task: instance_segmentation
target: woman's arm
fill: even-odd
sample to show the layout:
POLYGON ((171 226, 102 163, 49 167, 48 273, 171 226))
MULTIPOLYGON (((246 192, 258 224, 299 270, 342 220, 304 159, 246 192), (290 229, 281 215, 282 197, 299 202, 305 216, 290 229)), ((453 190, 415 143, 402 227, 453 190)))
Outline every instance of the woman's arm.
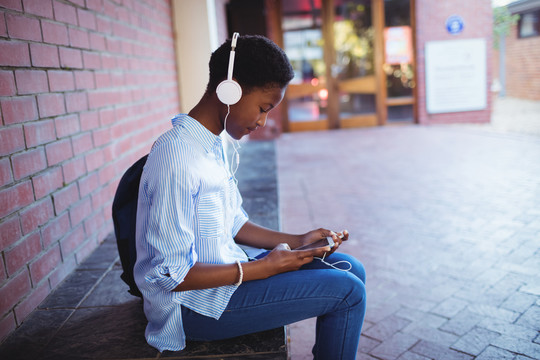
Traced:
MULTIPOLYGON (((330 251, 330 247, 314 249, 293 251, 289 250, 284 244, 280 244, 271 252, 267 256, 260 260, 245 262, 241 264, 243 271, 243 281, 247 281, 267 278, 280 273, 297 270, 303 265, 312 261, 314 256, 322 257, 325 252, 330 251)), ((234 284, 239 281, 240 273, 237 264, 215 264, 197 263, 189 270, 182 283, 177 286, 173 291, 183 291, 210 288, 234 284)))
POLYGON ((291 249, 295 249, 300 246, 309 244, 313 242, 331 235, 336 245, 333 249, 334 252, 343 240, 344 241, 348 239, 348 232, 343 230, 343 238, 338 237, 341 233, 337 234, 330 230, 321 228, 299 235, 294 235, 276 231, 263 227, 249 221, 244 224, 235 237, 235 241, 240 244, 246 245, 258 248, 271 249, 282 243, 285 243, 289 245, 291 249))

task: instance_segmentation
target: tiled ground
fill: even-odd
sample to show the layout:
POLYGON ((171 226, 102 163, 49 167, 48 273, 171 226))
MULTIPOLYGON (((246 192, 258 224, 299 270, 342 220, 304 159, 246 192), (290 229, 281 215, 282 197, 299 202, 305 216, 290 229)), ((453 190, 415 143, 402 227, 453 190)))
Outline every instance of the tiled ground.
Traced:
MULTIPOLYGON (((393 127, 287 134, 277 140, 279 187, 282 227, 287 232, 301 232, 321 226, 337 230, 348 229, 352 238, 341 249, 360 258, 367 267, 368 309, 357 359, 540 359, 540 137, 489 132, 476 127, 444 126, 401 126, 393 127)), ((314 322, 310 320, 290 326, 293 360, 310 359, 314 322)))

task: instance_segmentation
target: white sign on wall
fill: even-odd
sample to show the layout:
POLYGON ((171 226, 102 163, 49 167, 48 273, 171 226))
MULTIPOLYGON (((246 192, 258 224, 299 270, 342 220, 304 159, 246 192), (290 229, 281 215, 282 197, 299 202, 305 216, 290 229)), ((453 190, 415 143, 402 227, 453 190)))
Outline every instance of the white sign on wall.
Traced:
POLYGON ((425 49, 426 95, 427 113, 440 113, 482 110, 487 108, 487 94, 486 43, 485 39, 467 39, 426 42, 425 49))

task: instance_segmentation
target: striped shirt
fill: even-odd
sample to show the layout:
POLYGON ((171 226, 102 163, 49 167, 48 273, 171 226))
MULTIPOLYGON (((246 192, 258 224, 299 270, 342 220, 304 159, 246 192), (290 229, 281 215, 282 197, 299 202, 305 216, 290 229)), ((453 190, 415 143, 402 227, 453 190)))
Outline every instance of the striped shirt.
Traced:
POLYGON ((182 324, 181 304, 203 315, 219 319, 237 287, 233 285, 208 289, 179 292, 171 291, 181 283, 192 266, 197 262, 216 264, 225 264, 248 260, 246 255, 233 239, 249 218, 241 206, 242 199, 230 171, 223 149, 222 138, 213 134, 196 120, 183 113, 172 119, 173 128, 159 137, 152 148, 142 174, 139 192, 137 216, 137 259, 134 270, 135 280, 144 297, 144 310, 148 323, 145 334, 148 343, 160 351, 167 350, 177 351, 185 348, 185 336, 182 324))

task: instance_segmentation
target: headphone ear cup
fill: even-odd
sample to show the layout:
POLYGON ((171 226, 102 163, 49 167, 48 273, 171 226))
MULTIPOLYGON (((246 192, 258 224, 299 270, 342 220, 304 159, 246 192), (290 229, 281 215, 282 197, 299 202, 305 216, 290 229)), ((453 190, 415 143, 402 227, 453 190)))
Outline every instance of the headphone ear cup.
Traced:
POLYGON ((236 81, 232 80, 223 80, 218 86, 216 90, 217 95, 219 100, 223 103, 227 105, 232 105, 237 103, 241 98, 242 94, 242 90, 240 85, 236 81))

